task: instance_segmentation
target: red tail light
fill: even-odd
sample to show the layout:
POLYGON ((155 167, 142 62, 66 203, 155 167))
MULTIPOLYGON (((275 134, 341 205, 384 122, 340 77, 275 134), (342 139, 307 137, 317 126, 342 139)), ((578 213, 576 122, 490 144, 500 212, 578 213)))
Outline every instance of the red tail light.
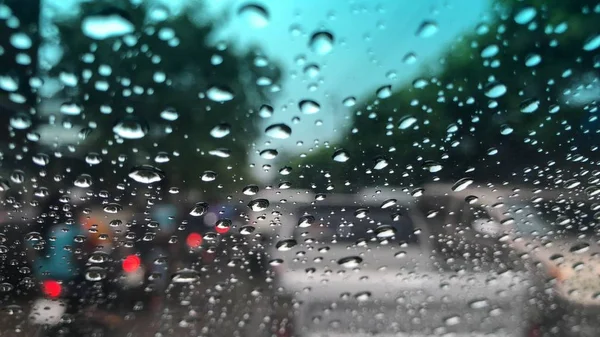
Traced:
POLYGON ((202 235, 198 233, 193 232, 188 235, 186 241, 187 245, 191 248, 197 248, 202 244, 203 240, 202 235))
POLYGON ((141 262, 140 258, 136 255, 129 255, 123 260, 122 265, 123 270, 128 273, 137 271, 141 264, 141 262))
POLYGON ((58 282, 54 280, 44 280, 42 284, 42 290, 45 295, 52 298, 56 298, 60 296, 62 292, 62 285, 58 282))

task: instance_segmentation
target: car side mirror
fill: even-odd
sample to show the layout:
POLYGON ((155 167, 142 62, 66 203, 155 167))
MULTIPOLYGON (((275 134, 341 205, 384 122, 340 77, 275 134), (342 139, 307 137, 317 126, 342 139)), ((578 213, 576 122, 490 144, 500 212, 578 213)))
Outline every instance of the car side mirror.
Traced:
POLYGON ((498 238, 503 235, 503 230, 502 225, 498 222, 491 219, 481 218, 483 219, 478 219, 474 220, 472 224, 472 228, 478 233, 494 238, 498 238))

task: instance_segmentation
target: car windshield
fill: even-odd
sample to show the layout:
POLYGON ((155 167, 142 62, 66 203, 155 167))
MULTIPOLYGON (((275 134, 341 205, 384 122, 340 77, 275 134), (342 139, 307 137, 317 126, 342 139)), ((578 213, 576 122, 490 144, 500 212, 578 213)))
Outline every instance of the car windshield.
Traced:
POLYGON ((599 336, 600 327, 600 101, 600 0, 0 0, 0 336, 254 337, 437 336, 599 336))

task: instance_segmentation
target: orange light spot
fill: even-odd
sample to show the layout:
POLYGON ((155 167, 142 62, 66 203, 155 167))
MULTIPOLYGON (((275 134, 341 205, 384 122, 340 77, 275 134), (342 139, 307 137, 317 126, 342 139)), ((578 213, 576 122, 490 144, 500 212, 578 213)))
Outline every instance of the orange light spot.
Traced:
POLYGON ((141 265, 141 261, 139 257, 135 255, 129 255, 124 259, 122 263, 122 267, 125 272, 133 272, 137 270, 140 266, 141 265))
POLYGON ((196 248, 200 246, 202 244, 203 240, 202 235, 198 233, 190 233, 187 237, 186 242, 188 246, 192 248, 196 248))

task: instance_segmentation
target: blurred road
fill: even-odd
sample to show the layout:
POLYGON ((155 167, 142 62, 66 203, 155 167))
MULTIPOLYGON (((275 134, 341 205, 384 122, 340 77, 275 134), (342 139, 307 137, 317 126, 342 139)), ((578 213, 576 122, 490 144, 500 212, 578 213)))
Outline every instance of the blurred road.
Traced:
MULTIPOLYGON (((213 265, 206 268, 200 275, 200 281, 193 283, 172 283, 163 295, 150 300, 146 306, 134 304, 131 310, 122 312, 111 312, 123 319, 118 327, 109 333, 110 337, 123 336, 133 337, 138 336, 242 336, 244 324, 249 318, 249 312, 254 306, 253 302, 260 300, 260 289, 264 289, 265 285, 251 279, 245 271, 236 266, 213 265)), ((0 336, 35 336, 40 327, 30 324, 28 317, 31 310, 33 300, 11 299, 0 302, 0 336)), ((87 323, 76 319, 71 325, 75 326, 87 323)))

